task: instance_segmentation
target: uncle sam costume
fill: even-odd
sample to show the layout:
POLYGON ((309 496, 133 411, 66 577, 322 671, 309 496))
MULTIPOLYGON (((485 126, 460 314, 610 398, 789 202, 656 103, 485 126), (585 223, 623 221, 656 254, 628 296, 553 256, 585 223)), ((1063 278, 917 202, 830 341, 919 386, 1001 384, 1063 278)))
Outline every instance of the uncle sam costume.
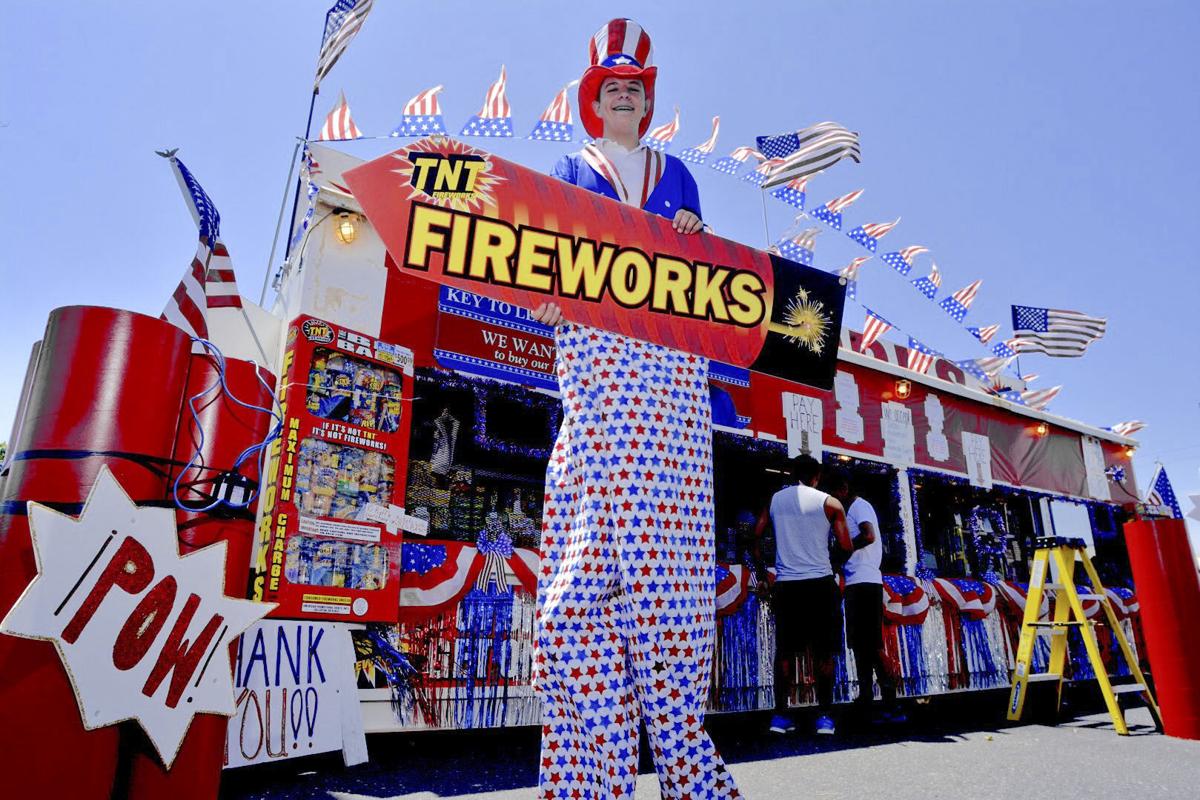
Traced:
MULTIPOLYGON (((702 724, 710 682, 715 624, 715 569, 711 453, 711 415, 705 358, 569 322, 556 329, 557 373, 565 416, 547 470, 538 594, 536 683, 544 707, 539 785, 541 798, 633 798, 638 766, 639 722, 645 723, 663 798, 737 798, 740 794, 702 724)), ((695 181, 680 160, 641 148, 630 153, 604 139, 560 160, 551 174, 571 183, 671 219, 681 207, 701 214, 695 181)), ((649 66, 650 38, 631 20, 613 20, 592 39, 591 64, 580 85, 580 116, 592 137, 604 132, 590 105, 605 76, 640 76, 652 105, 654 68, 649 66)))

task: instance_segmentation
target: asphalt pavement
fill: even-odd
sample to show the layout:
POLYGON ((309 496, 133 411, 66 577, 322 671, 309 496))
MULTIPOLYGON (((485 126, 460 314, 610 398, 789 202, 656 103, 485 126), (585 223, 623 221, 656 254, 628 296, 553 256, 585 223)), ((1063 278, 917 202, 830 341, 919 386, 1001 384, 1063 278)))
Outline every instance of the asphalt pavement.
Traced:
MULTIPOLYGON (((1191 800, 1200 797, 1200 743, 1167 737, 1153 730, 1148 712, 1136 707, 1127 714, 1133 735, 1118 737, 1094 696, 1075 696, 1058 723, 1043 713, 1042 719, 1016 725, 1004 721, 1005 693, 993 692, 940 696, 926 703, 907 702, 908 723, 883 725, 846 715, 840 721, 836 737, 813 736, 810 718, 801 712, 797 733, 781 736, 767 732, 768 714, 710 715, 707 726, 746 799, 756 800, 800 798, 804 800, 878 798, 889 800, 986 797, 991 799, 1108 798, 1191 800)), ((227 772, 222 792, 224 800, 434 800, 439 797, 466 800, 531 800, 536 797, 538 732, 536 728, 477 731, 437 731, 369 736, 370 762, 347 769, 335 754, 227 772)), ((636 798, 650 800, 660 796, 651 763, 644 757, 636 798)))

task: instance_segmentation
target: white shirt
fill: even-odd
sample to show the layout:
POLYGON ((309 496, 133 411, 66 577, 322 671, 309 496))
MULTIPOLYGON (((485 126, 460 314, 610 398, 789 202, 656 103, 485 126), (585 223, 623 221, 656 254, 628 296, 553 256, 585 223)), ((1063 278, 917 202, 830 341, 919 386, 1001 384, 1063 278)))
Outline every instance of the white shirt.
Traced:
POLYGON ((882 555, 882 544, 876 512, 867 501, 859 496, 850 506, 846 513, 850 535, 852 539, 860 535, 861 531, 859 526, 863 523, 871 523, 874 533, 874 541, 865 547, 853 552, 842 569, 846 586, 862 583, 882 583, 881 565, 882 555))
POLYGON ((833 575, 829 552, 830 525, 825 510, 825 503, 829 495, 811 487, 801 485, 784 488, 773 496, 770 511, 776 542, 776 581, 803 580, 833 575))
MULTIPOLYGON (((627 193, 623 200, 624 204, 640 207, 643 185, 646 179, 646 146, 640 143, 634 150, 628 150, 621 144, 605 138, 593 140, 598 149, 603 153, 616 169, 620 180, 624 183, 627 193)), ((654 174, 650 178, 649 194, 654 189, 654 174)), ((618 197, 622 193, 618 190, 618 197)))

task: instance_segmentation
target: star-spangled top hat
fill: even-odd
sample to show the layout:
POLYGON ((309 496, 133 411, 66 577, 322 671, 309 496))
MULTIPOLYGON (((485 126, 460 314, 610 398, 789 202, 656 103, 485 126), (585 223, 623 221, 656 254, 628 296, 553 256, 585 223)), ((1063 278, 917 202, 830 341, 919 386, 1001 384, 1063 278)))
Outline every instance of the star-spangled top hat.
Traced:
POLYGON ((602 137, 604 130, 603 122, 595 113, 591 104, 598 98, 601 85, 608 78, 633 78, 642 81, 648 110, 639 127, 639 136, 643 136, 649 127, 654 110, 654 89, 658 68, 651 66, 652 48, 650 37, 637 23, 629 19, 613 19, 600 29, 589 41, 590 65, 581 78, 578 93, 580 119, 587 133, 594 138, 602 137))

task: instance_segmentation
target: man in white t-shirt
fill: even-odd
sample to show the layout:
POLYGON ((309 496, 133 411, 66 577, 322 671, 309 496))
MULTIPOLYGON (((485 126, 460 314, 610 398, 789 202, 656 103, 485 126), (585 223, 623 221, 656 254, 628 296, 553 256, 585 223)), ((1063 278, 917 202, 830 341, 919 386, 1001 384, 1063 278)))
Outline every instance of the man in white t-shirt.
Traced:
POLYGON ((859 689, 858 704, 869 705, 873 699, 874 673, 877 677, 884 706, 890 714, 896 701, 896 678, 890 673, 883 649, 882 624, 883 595, 881 565, 883 551, 876 512, 868 501, 858 496, 854 482, 846 472, 838 471, 832 475, 829 483, 830 493, 846 507, 847 524, 854 548, 842 567, 844 579, 844 597, 847 637, 855 657, 859 689))
POLYGON ((788 486, 776 493, 756 526, 756 538, 760 541, 769 528, 773 530, 776 547, 776 577, 771 592, 775 621, 776 644, 775 663, 775 711, 770 728, 773 732, 786 733, 796 729, 789 715, 789 696, 794 683, 793 668, 796 655, 806 650, 812 655, 818 710, 816 729, 817 734, 833 735, 835 729, 832 714, 835 655, 840 651, 842 626, 840 597, 830 558, 830 539, 834 538, 841 550, 850 551, 851 537, 842 505, 835 498, 815 488, 821 476, 821 463, 806 454, 792 459, 791 472, 798 485, 788 486))

